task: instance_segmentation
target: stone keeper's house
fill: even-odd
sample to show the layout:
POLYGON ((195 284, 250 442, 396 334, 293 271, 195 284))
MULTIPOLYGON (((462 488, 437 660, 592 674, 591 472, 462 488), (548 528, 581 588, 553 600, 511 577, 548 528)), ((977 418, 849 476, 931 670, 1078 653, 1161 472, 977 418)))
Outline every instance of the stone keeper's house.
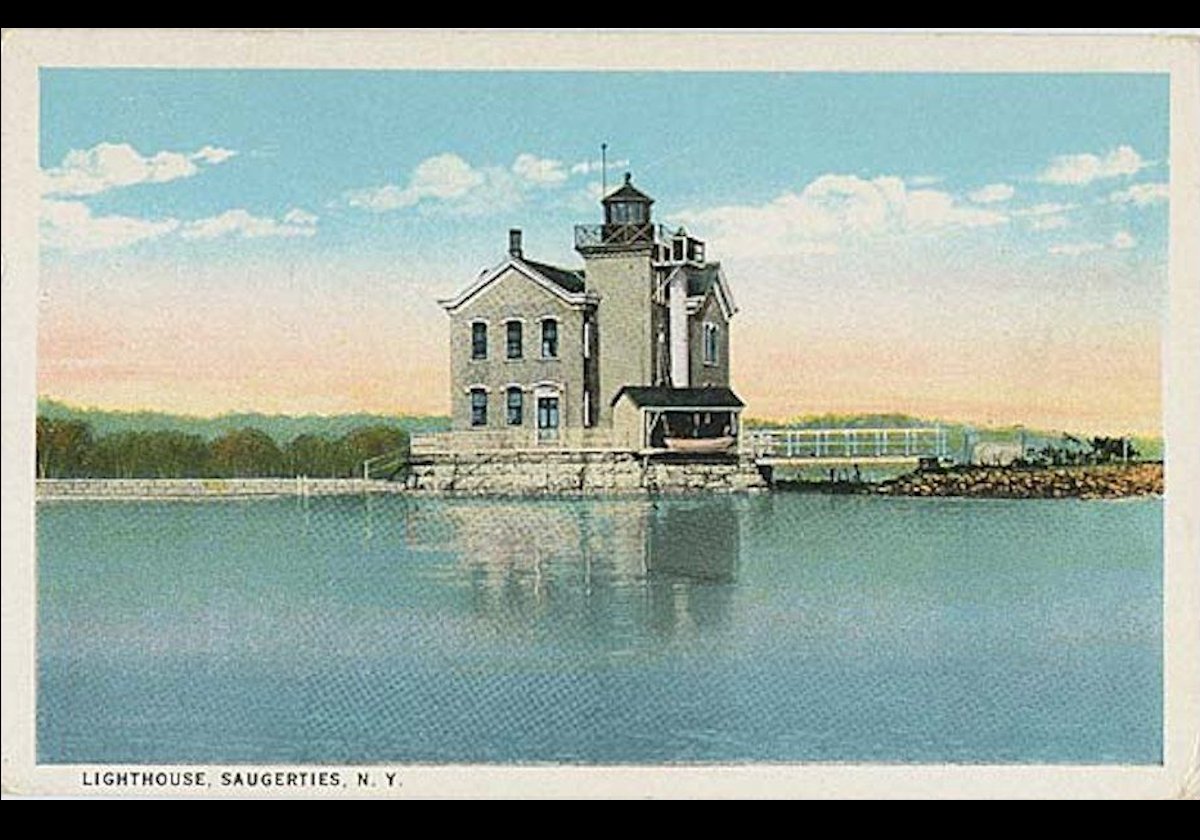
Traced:
POLYGON ((422 448, 454 452, 612 450, 636 453, 736 453, 743 404, 730 388, 729 327, 737 307, 719 263, 707 261, 704 243, 683 230, 670 231, 652 221, 652 199, 632 185, 628 174, 623 185, 603 198, 603 223, 575 227, 575 247, 585 263, 581 270, 550 265, 526 256, 520 230, 510 230, 507 257, 452 298, 440 302, 449 315, 452 431, 421 441, 422 448))

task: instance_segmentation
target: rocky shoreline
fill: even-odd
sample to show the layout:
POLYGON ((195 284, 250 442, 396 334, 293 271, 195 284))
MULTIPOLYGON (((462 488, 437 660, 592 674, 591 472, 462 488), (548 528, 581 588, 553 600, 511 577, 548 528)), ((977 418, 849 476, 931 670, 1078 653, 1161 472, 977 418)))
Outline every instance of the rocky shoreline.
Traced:
POLYGON ((1164 491, 1164 468, 1161 462, 1131 464, 1047 467, 986 467, 982 466, 920 471, 874 485, 863 485, 859 492, 899 496, 942 496, 996 498, 1117 498, 1162 495, 1164 491))

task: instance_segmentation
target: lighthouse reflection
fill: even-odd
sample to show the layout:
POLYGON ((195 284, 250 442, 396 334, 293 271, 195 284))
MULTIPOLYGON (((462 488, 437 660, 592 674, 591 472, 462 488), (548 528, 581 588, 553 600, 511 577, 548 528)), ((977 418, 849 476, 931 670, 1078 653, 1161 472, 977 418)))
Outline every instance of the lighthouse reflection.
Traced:
POLYGON ((719 628, 727 624, 736 583, 740 536, 737 500, 727 497, 620 500, 447 501, 431 514, 442 521, 435 530, 450 538, 441 545, 458 555, 458 571, 471 612, 497 632, 551 634, 558 638, 581 634, 633 641, 636 637, 659 638, 719 628))
POLYGON ((651 604, 648 616, 656 633, 671 635, 690 629, 716 628, 724 626, 729 618, 740 543, 739 523, 730 499, 725 498, 690 504, 678 503, 654 506, 648 518, 649 524, 645 547, 646 585, 651 604))

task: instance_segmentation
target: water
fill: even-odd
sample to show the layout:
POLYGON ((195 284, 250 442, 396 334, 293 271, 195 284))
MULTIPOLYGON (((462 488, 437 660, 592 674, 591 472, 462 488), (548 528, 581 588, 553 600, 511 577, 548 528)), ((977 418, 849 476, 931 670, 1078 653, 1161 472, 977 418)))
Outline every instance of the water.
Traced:
POLYGON ((636 763, 780 761, 1160 763, 1162 742, 1161 569, 1161 500, 1119 502, 910 499, 776 494, 741 498, 548 501, 447 500, 394 497, 178 502, 52 502, 39 504, 38 759, 44 763, 105 762, 535 762, 636 763))

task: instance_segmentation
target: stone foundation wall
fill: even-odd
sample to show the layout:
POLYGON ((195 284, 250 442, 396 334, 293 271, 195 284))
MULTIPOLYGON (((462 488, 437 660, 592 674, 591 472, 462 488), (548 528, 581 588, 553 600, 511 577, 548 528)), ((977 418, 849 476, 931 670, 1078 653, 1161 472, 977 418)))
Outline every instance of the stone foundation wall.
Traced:
POLYGON ((741 492, 767 489, 768 485, 751 459, 734 459, 683 462, 659 460, 625 452, 548 452, 544 453, 466 453, 442 456, 413 466, 407 485, 411 490, 460 495, 508 495, 585 494, 652 492, 741 492))

